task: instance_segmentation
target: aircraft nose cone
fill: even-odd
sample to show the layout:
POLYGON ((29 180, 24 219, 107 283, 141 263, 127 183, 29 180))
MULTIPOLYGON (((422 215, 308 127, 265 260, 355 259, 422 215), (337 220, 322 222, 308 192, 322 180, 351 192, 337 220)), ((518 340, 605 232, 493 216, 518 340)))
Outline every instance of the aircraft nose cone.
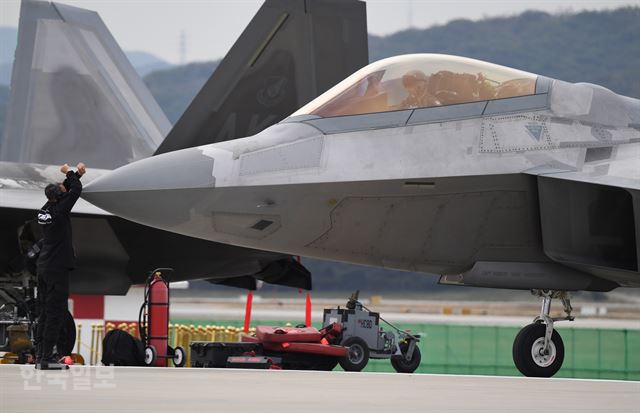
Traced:
POLYGON ((83 189, 83 195, 107 192, 115 192, 146 190, 159 190, 204 187, 213 187, 215 183, 213 172, 214 157, 203 155, 203 150, 196 148, 182 150, 148 158, 128 164, 100 177, 89 184, 83 189))
POLYGON ((118 216, 140 223, 168 229, 189 217, 181 216, 189 213, 189 206, 198 202, 203 190, 210 191, 215 185, 216 179, 213 173, 215 160, 210 151, 205 155, 203 150, 198 148, 189 148, 152 157, 131 163, 102 176, 88 184, 83 190, 82 197, 93 204, 118 216))

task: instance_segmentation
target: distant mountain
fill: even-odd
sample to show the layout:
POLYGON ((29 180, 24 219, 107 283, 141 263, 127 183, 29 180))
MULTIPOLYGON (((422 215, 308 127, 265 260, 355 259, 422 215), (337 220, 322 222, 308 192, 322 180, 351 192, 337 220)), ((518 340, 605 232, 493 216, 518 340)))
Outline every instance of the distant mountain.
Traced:
POLYGON ((206 81, 212 74, 219 63, 219 60, 214 62, 192 63, 187 65, 181 66, 166 70, 154 72, 144 77, 144 81, 172 124, 176 122, 206 81))
POLYGON ((174 65, 149 53, 140 51, 130 51, 125 53, 127 57, 136 70, 138 74, 142 77, 154 71, 164 70, 173 67, 174 65))
POLYGON ((14 55, 17 39, 17 28, 11 27, 0 27, 0 64, 9 63, 13 62, 14 55))

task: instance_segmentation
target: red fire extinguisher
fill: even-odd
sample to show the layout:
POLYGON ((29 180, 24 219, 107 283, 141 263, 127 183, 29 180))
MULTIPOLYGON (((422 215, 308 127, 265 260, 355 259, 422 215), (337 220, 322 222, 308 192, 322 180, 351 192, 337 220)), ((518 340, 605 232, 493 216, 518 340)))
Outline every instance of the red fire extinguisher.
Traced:
POLYGON ((162 277, 162 273, 171 273, 174 269, 166 268, 160 268, 151 272, 146 282, 144 294, 145 300, 140 310, 139 317, 139 326, 140 336, 145 348, 145 364, 149 366, 166 367, 168 359, 172 359, 175 367, 182 367, 185 362, 185 351, 181 347, 171 348, 168 342, 169 306, 170 302, 169 295, 169 282, 162 277))

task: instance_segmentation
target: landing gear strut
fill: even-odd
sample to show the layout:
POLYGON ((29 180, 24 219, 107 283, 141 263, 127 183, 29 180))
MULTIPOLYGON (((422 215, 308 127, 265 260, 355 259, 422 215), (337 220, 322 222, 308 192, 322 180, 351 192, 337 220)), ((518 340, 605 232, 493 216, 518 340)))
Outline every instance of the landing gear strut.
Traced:
POLYGON ((532 294, 542 298, 542 305, 540 315, 534 319, 532 323, 520 330, 513 343, 513 357, 515 365, 523 375, 531 377, 551 377, 561 368, 564 357, 564 345, 561 337, 558 332, 554 330, 554 322, 566 320, 573 321, 575 317, 571 316, 572 309, 568 292, 564 291, 532 290, 532 294), (562 302, 566 316, 557 318, 549 317, 552 298, 559 298, 562 302))

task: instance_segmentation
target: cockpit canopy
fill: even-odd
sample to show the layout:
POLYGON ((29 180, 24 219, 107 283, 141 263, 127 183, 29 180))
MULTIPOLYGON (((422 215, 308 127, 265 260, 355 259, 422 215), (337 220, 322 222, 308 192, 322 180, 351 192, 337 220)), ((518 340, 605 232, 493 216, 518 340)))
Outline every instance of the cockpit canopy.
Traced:
POLYGON ((384 59, 364 67, 300 109, 291 116, 312 115, 328 117, 383 112, 448 105, 530 95, 535 94, 536 75, 526 72, 477 60, 455 56, 435 54, 411 54, 384 59))

